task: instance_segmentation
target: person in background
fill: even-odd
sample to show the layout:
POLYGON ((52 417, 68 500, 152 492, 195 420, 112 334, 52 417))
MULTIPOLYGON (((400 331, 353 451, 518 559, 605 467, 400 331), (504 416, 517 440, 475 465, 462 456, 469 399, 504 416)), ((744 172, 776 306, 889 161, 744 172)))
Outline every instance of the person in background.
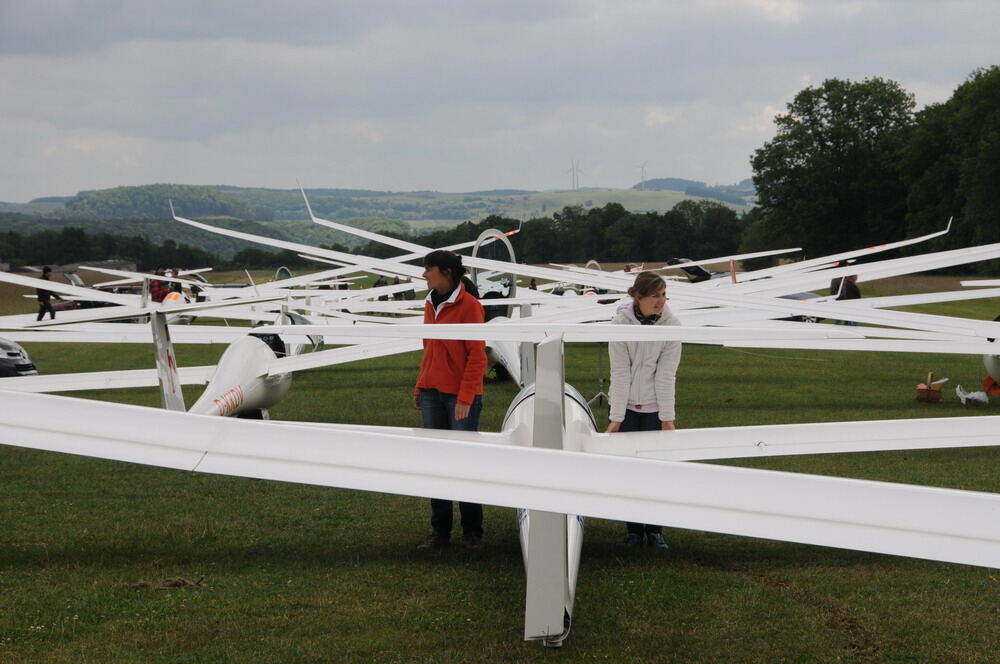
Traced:
MULTIPOLYGON (((424 352, 412 398, 413 407, 420 410, 423 428, 477 431, 482 406, 483 380, 487 365, 484 340, 448 340, 424 339, 424 352)), ((465 274, 460 255, 444 250, 436 250, 427 255, 424 262, 428 292, 424 307, 424 324, 483 323, 485 318, 475 287, 465 274)), ((431 532, 419 548, 440 548, 449 545, 453 521, 452 500, 431 498, 431 532)), ((464 544, 471 547, 480 547, 483 534, 483 508, 478 504, 459 502, 464 544)))
MULTIPOLYGON (((46 312, 50 314, 50 319, 54 320, 55 316, 55 311, 51 303, 51 299, 54 293, 46 289, 40 288, 36 290, 36 295, 39 306, 39 310, 37 316, 36 321, 42 321, 46 312)), ((45 280, 51 280, 51 275, 52 271, 50 266, 44 266, 42 272, 41 278, 45 280)))
MULTIPOLYGON (((373 288, 377 288, 389 285, 388 279, 383 276, 379 276, 373 284, 373 288)), ((380 301, 388 301, 388 295, 381 295, 376 298, 380 301)))
MULTIPOLYGON (((183 284, 178 281, 173 281, 168 283, 169 292, 183 293, 183 284)), ((169 276, 180 278, 181 276, 181 272, 180 268, 174 268, 169 274, 169 276)))
MULTIPOLYGON (((836 300, 845 300, 860 299, 862 296, 859 288, 856 283, 859 275, 850 275, 843 278, 835 278, 831 280, 830 289, 830 296, 836 295, 836 300)), ((837 320, 833 323, 843 325, 854 326, 858 325, 858 321, 845 321, 837 320)))
MULTIPOLYGON (((675 378, 681 355, 681 341, 629 341, 625 342, 608 342, 611 365, 609 399, 609 424, 605 433, 663 430, 675 430, 675 378)), ((666 284, 658 274, 648 271, 638 273, 628 293, 631 297, 620 305, 612 320, 612 324, 629 325, 680 325, 679 321, 666 306, 666 284)), ((628 522, 626 536, 618 545, 625 547, 641 546, 644 536, 648 545, 660 549, 668 549, 660 526, 628 522)))
MULTIPOLYGON (((155 302, 162 302, 166 296, 170 291, 168 282, 160 280, 151 280, 149 288, 150 296, 151 300, 155 302)), ((158 266, 155 271, 155 274, 161 276, 166 276, 164 266, 158 266)))

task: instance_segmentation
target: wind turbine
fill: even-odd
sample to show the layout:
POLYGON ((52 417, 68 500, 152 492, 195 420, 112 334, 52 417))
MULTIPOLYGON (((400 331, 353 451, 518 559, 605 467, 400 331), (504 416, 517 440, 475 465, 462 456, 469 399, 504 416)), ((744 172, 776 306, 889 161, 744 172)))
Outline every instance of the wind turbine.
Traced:
POLYGON ((579 174, 582 173, 577 161, 573 160, 571 163, 571 168, 567 172, 571 174, 571 186, 573 191, 579 189, 579 174))

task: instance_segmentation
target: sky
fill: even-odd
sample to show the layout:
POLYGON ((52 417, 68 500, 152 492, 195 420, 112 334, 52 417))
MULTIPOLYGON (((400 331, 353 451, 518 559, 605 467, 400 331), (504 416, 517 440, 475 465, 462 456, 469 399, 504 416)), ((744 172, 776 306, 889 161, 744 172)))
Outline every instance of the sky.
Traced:
POLYGON ((297 186, 459 192, 506 188, 538 190, 571 188, 574 162, 581 187, 631 187, 642 178, 677 177, 729 185, 751 176, 750 155, 774 136, 774 118, 800 90, 829 78, 860 80, 877 76, 894 80, 915 95, 918 106, 946 101, 975 68, 1000 64, 1000 3, 996 0, 511 0, 491 2, 461 0, 0 0, 0 201, 15 202, 114 186, 156 183, 215 184, 291 189, 297 186))

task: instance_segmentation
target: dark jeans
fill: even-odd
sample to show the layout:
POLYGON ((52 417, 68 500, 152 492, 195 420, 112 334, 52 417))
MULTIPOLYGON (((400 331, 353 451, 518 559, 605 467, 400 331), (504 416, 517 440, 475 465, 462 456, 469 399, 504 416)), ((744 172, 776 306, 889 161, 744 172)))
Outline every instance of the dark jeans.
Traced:
POLYGON ((38 313, 36 321, 41 321, 46 313, 49 313, 53 321, 55 317, 55 311, 51 303, 47 301, 41 301, 40 304, 38 313))
MULTIPOLYGON (((627 410, 618 432, 649 431, 656 431, 661 429, 661 425, 658 412, 642 413, 628 409, 627 410)), ((662 534, 662 527, 657 525, 627 522, 627 532, 635 534, 641 537, 645 534, 662 534)))
MULTIPOLYGON (((435 389, 421 389, 419 394, 423 428, 467 431, 474 431, 478 429, 479 419, 482 408, 482 395, 477 395, 471 405, 469 414, 466 418, 459 420, 454 419, 454 410, 458 395, 439 392, 435 389)), ((449 539, 453 523, 453 514, 452 501, 441 499, 431 499, 431 524, 433 531, 449 539)), ((482 535, 483 510, 481 504, 458 502, 463 533, 482 535)))

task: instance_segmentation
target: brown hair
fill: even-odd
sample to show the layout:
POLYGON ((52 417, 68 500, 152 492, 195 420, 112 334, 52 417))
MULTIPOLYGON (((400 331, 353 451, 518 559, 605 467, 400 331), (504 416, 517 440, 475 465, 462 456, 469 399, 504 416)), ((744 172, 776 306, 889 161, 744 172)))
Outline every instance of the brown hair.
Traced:
POLYGON ((661 289, 665 289, 666 283, 660 275, 651 271, 643 271, 637 275, 632 286, 627 292, 632 298, 649 296, 658 293, 661 289))

